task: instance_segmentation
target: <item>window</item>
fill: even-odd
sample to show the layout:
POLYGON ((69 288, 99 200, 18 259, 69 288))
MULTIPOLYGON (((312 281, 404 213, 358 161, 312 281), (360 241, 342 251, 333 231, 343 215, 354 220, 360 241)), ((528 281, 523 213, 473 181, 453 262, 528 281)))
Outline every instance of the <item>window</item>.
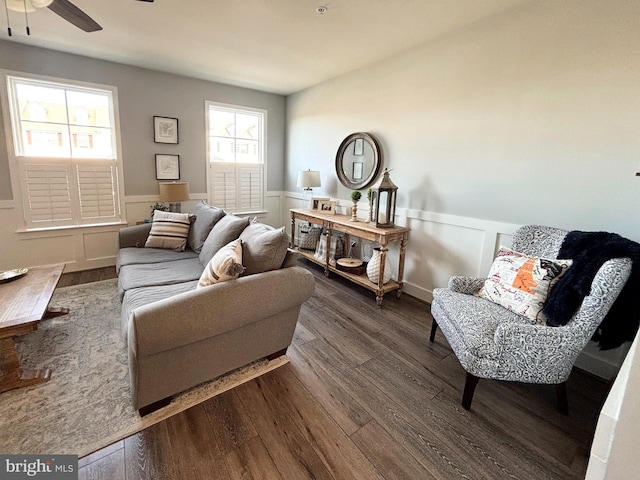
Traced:
POLYGON ((115 87, 89 87, 8 75, 6 76, 8 97, 2 99, 8 101, 12 130, 13 148, 9 148, 13 180, 21 197, 26 229, 30 229, 115 223, 121 221, 120 201, 122 196, 120 178, 121 162, 118 156, 114 108, 115 87))
POLYGON ((264 130, 266 111, 218 104, 207 102, 207 147, 209 162, 209 201, 214 205, 235 213, 245 213, 262 211, 264 207, 265 161, 264 130))

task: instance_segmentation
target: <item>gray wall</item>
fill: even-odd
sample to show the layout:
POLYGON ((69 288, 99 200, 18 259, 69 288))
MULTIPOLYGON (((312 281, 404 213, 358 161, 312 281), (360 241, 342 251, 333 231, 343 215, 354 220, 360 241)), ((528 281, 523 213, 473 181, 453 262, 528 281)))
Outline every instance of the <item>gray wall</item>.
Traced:
POLYGON ((318 166, 321 171, 323 188, 313 192, 348 200, 350 192, 337 182, 334 167, 335 154, 342 139, 352 132, 367 131, 379 137, 393 181, 399 186, 398 207, 518 224, 541 223, 570 229, 609 230, 639 240, 640 177, 634 177, 640 166, 640 3, 636 0, 542 0, 529 3, 447 35, 382 62, 329 81, 287 98, 287 165, 285 187, 294 192, 297 170, 318 166))
MULTIPOLYGON (((182 180, 189 181, 191 194, 206 192, 205 123, 205 100, 255 107, 267 110, 268 131, 267 146, 268 163, 267 178, 267 190, 280 191, 283 186, 286 100, 283 96, 163 73, 19 44, 0 40, 0 68, 55 77, 116 86, 118 90, 125 186, 125 195, 153 195, 158 193, 154 155, 158 153, 180 154, 182 180), (152 118, 155 115, 179 118, 179 145, 154 144, 152 118)), ((0 137, 0 200, 11 200, 12 196, 6 152, 5 137, 3 133, 0 137)), ((0 129, 5 122, 0 113, 0 129)))

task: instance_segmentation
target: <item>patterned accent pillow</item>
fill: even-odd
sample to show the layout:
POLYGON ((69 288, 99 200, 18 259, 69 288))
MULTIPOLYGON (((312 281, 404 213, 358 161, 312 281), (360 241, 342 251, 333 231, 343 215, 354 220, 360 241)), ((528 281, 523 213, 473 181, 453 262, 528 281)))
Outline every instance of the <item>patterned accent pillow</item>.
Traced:
POLYGON ((205 268, 198 282, 197 288, 200 288, 238 278, 244 269, 242 262, 242 240, 236 239, 223 247, 216 252, 205 268))
POLYGON ((169 249, 177 251, 184 251, 186 246, 188 236, 193 216, 186 213, 167 212, 155 210, 153 216, 153 220, 151 229, 144 247, 155 248, 169 249))
POLYGON ((572 260, 547 259, 536 257, 530 257, 501 246, 491 267, 488 277, 483 286, 475 295, 489 300, 528 318, 537 324, 546 325, 546 318, 542 311, 546 299, 551 289, 572 264, 572 260))

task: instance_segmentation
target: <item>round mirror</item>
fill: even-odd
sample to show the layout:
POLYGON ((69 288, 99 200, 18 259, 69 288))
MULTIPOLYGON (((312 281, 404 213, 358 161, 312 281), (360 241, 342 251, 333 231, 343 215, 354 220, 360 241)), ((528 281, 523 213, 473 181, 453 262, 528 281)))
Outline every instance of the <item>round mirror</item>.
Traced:
POLYGON ((336 157, 336 172, 340 181, 345 187, 356 190, 368 187, 374 182, 380 171, 382 164, 382 152, 377 142, 374 137, 366 133, 354 133, 345 138, 338 150, 336 157))

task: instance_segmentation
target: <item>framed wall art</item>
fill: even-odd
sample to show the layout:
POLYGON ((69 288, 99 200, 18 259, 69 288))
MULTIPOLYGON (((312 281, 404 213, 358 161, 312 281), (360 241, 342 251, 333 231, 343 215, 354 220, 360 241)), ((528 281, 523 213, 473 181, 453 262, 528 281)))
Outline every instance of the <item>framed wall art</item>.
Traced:
POLYGON ((178 119, 169 117, 153 116, 154 128, 154 143, 179 144, 178 129, 178 119))
POLYGON ((180 170, 179 155, 157 154, 155 155, 156 173, 156 180, 180 180, 180 170))

